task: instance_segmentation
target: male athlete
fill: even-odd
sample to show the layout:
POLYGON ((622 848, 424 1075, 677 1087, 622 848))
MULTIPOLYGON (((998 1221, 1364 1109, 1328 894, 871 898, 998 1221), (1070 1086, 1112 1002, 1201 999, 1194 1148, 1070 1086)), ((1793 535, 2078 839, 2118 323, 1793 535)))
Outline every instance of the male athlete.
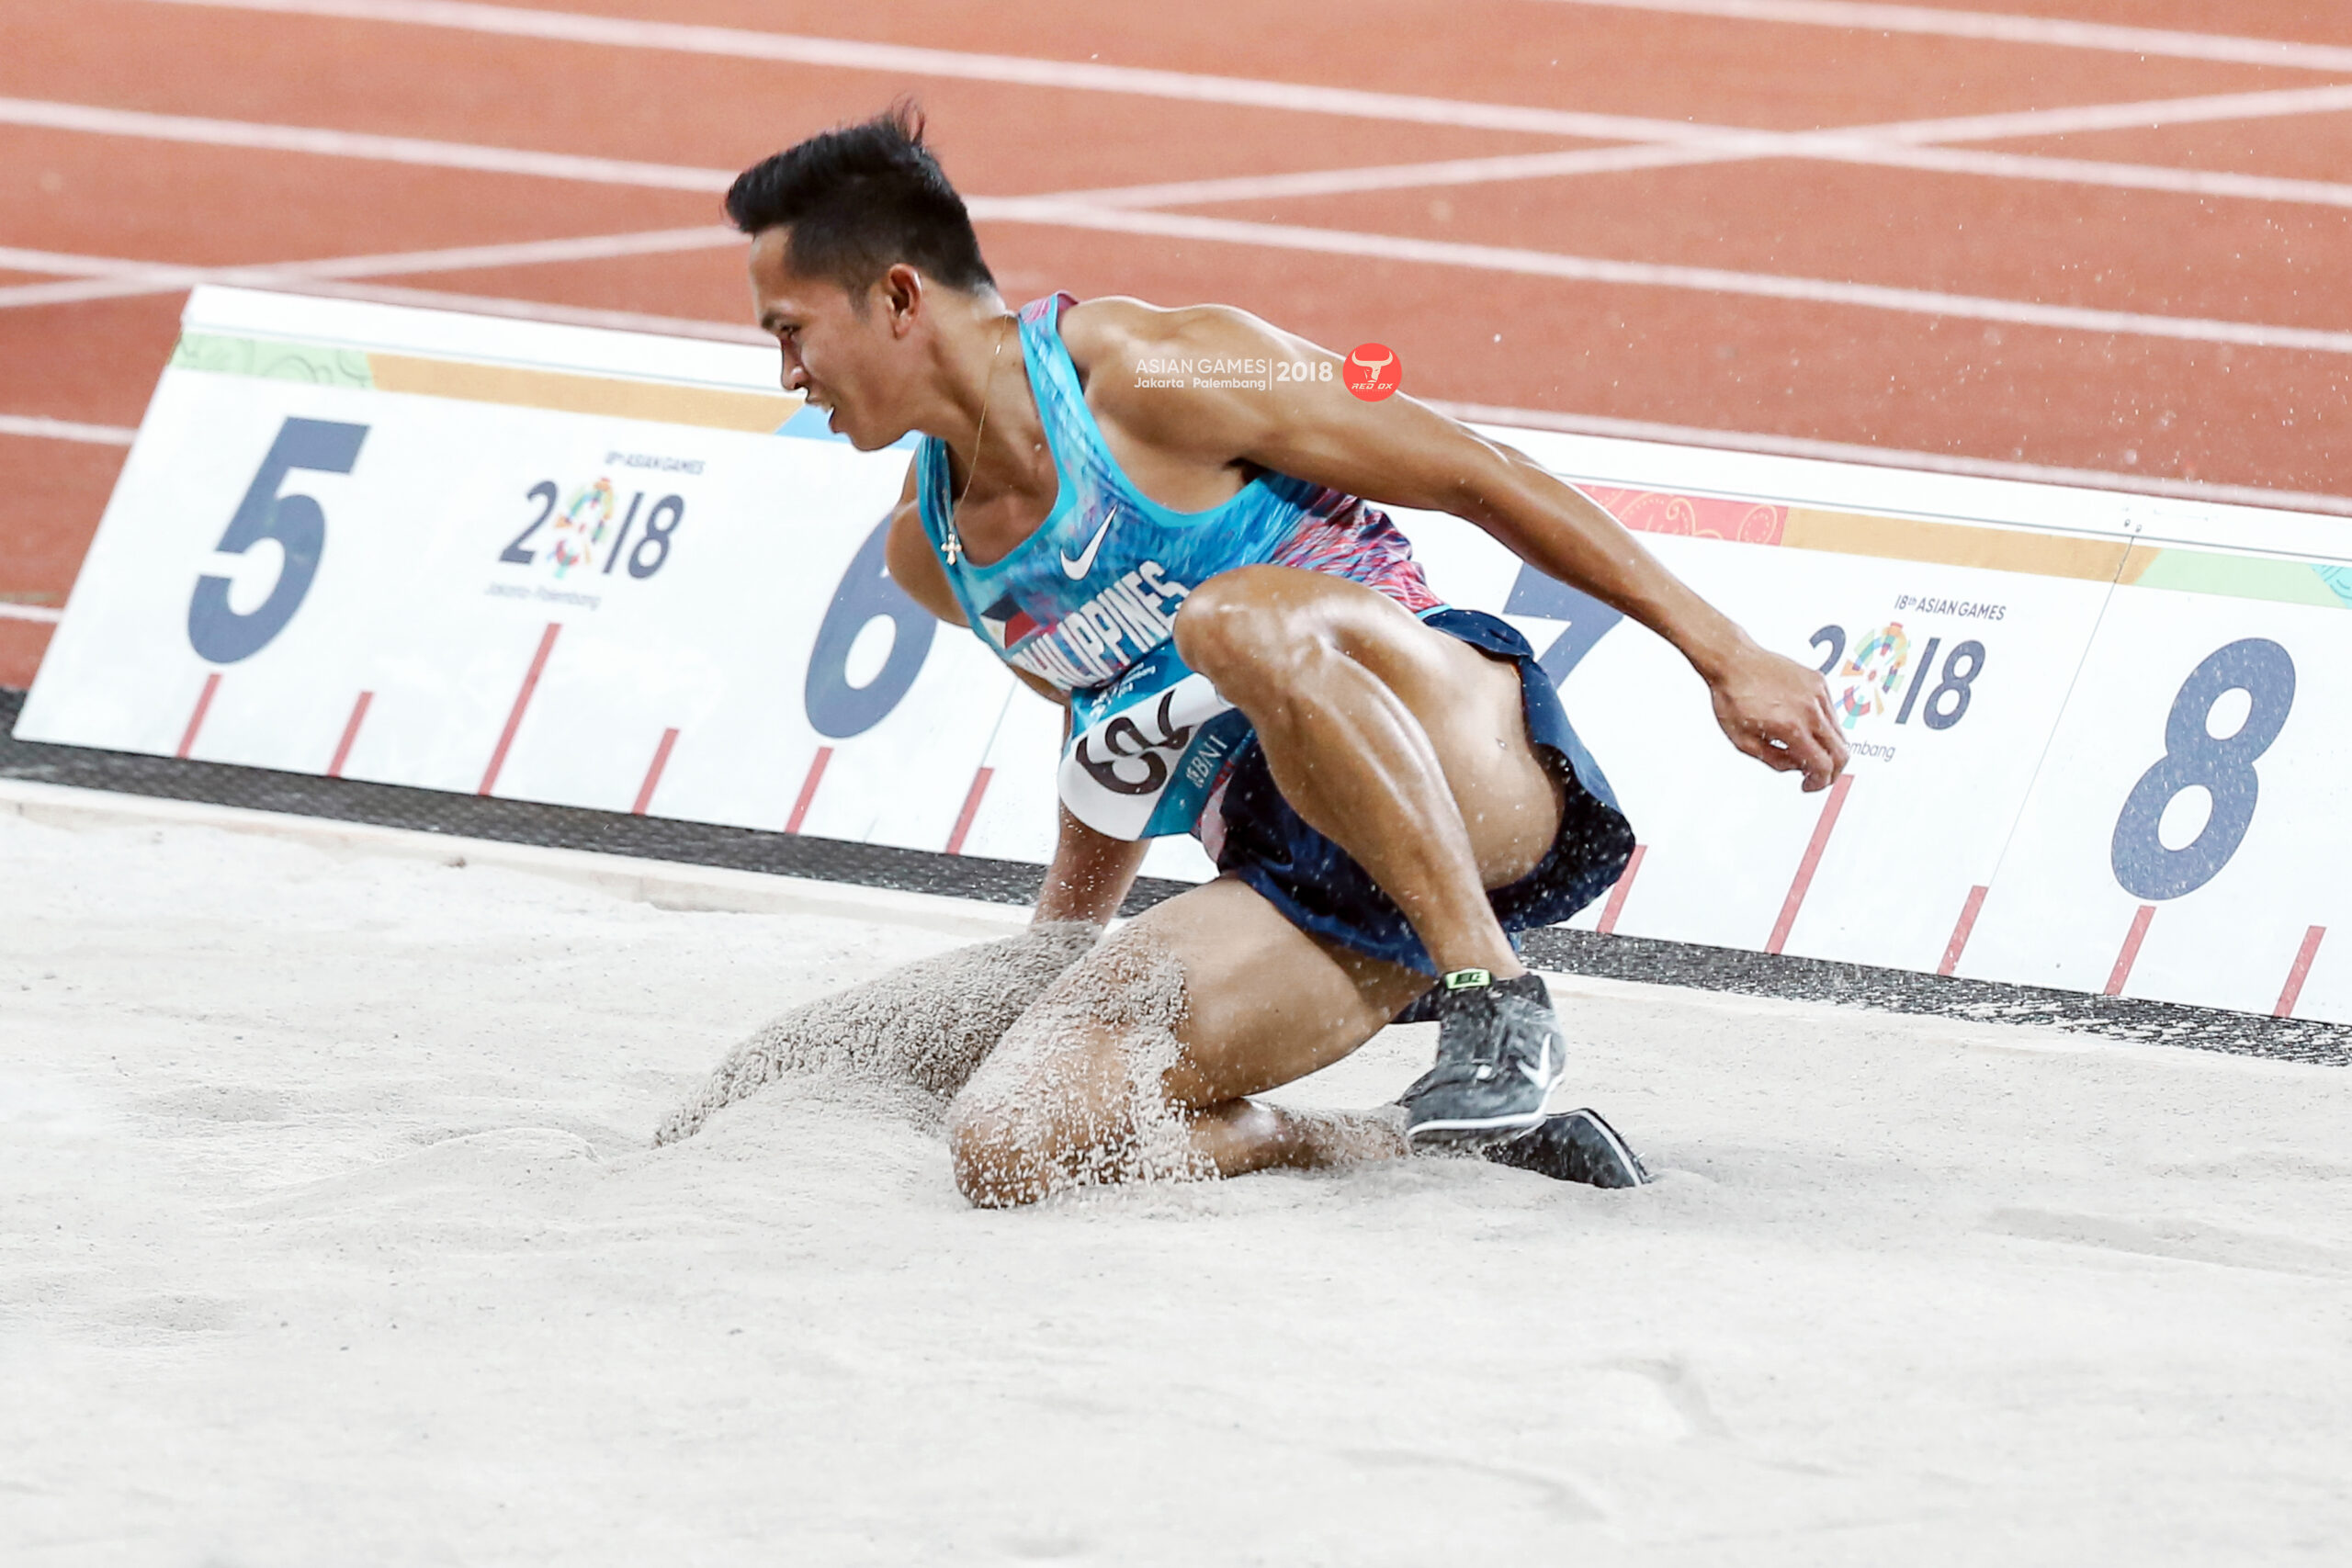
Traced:
POLYGON ((1528 459, 1402 396, 1368 403, 1349 393, 1338 355, 1236 310, 1052 296, 1013 311, 1000 296, 961 201, 922 141, 921 117, 907 107, 806 141, 743 173, 726 205, 746 234, 757 321, 781 344, 784 381, 865 451, 923 434, 887 543, 889 573, 918 603, 977 633, 1031 686, 1069 709, 1058 843, 1035 912, 1041 926, 1108 921, 1132 883, 1150 835, 1196 832, 1223 874, 1158 906, 1062 973, 970 1075, 947 1113, 958 1185, 976 1204, 1024 1203, 1075 1181, 1308 1167, 1451 1144, 1609 1186, 1639 1182, 1639 1162, 1589 1112, 1545 1118, 1566 1054, 1542 982, 1520 963, 1508 932, 1566 919, 1620 875, 1634 838, 1524 639, 1498 618, 1443 604, 1376 503, 1450 512, 1670 640, 1709 683, 1718 721, 1739 750, 1821 790, 1848 760, 1820 678, 1758 645, 1668 572, 1604 511, 1528 459), (1383 1120, 1303 1116, 1248 1099, 1349 1055, 1425 994, 1441 1025, 1436 1064, 1383 1120), (1169 367, 1235 361, 1306 367, 1244 389, 1169 367))

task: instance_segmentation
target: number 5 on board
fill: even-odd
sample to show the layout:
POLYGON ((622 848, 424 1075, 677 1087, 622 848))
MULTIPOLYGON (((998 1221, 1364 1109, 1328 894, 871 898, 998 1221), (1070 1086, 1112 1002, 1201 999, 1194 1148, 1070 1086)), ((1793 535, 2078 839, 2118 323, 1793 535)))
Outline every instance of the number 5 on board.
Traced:
POLYGON ((368 426, 289 417, 285 421, 216 549, 240 555, 263 539, 276 539, 284 550, 284 562, 267 600, 252 613, 240 615, 229 605, 230 579, 208 574, 199 577, 190 603, 187 626, 190 644, 200 657, 215 663, 232 663, 256 653, 278 634, 298 610, 317 570, 325 538, 325 517, 318 502, 308 495, 277 493, 289 472, 300 470, 346 475, 352 471, 368 426))

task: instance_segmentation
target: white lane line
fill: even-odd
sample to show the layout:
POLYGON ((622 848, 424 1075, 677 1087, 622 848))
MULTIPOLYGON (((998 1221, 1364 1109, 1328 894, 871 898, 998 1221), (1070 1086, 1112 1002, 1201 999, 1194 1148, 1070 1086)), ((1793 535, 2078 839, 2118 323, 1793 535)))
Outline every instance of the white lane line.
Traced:
POLYGON ((1068 200, 1102 207, 1152 208, 1550 178, 1720 163, 1744 154, 1727 153, 1722 147, 1643 143, 1558 152, 1191 180, 1057 193, 1042 199, 1068 200))
POLYGON ((479 4, 469 0, 149 0, 153 3, 434 27, 486 34, 856 70, 896 76, 968 80, 1343 117, 1612 140, 1664 138, 1683 126, 1673 120, 1458 100, 1286 82, 976 52, 479 4))
POLYGON ((2240 504, 2352 516, 2352 497, 2197 481, 2105 470, 2031 464, 1774 434, 1484 404, 1430 400, 1430 407, 1465 423, 1508 426, 1967 476, 2066 485, 2221 503, 2240 504))
POLYGON ((0 620, 14 620, 53 625, 60 623, 62 617, 62 611, 47 607, 0 602, 0 620))
POLYGON ((1576 151, 1187 181, 1060 193, 1052 197, 1103 207, 1161 208, 1414 188, 1431 188, 1720 164, 1772 157, 2287 204, 2352 207, 2352 184, 1910 144, 1853 133, 1802 138, 1778 138, 1747 146, 1730 141, 1715 146, 1633 145, 1576 151))
MULTIPOLYGON (((1793 133, 1694 124, 1674 125, 1666 140, 1558 152, 1159 184, 1056 194, 1106 206, 1168 206, 1587 175, 1784 157, 2274 202, 2346 206, 2352 186, 2251 175, 2009 153, 1905 151, 1928 143, 2352 110, 2352 85, 2065 108, 1793 133)), ((673 189, 722 192, 734 177, 728 172, 405 138, 375 137, 318 129, 158 115, 79 105, 0 97, 0 121, 63 130, 257 149, 673 189)), ((71 289, 21 299, 26 304, 102 297, 107 292, 71 289)))
MULTIPOLYGON (((941 77, 1379 119, 1566 135, 1601 141, 1687 141, 1730 130, 1679 120, 1481 103, 1295 83, 961 51, 479 4, 469 0, 150 0, 154 3, 368 20, 599 45, 766 60, 921 77, 941 77)), ((1980 123, 2007 118, 2018 129, 1976 132, 1982 136, 2049 134, 2113 123, 2095 120, 2070 127, 2064 117, 2085 111, 2060 109, 1976 118, 1980 123)), ((2305 51, 2319 47, 2120 28, 2120 34, 2305 51)), ((1972 15, 1902 6, 1861 6, 1855 9, 1938 20, 1972 15)), ((2327 50, 2340 63, 2312 63, 2316 69, 2352 71, 2352 49, 2327 50)), ((2118 106, 2097 106, 2088 113, 2115 113, 2118 106)), ((1571 3, 1614 4, 1619 0, 1567 0, 1571 3)), ((2267 112, 2312 112, 2308 107, 2267 112)))
POLYGON ((100 445, 129 446, 136 435, 132 428, 58 420, 42 417, 0 414, 0 436, 61 440, 100 445))
POLYGON ((152 269, 131 276, 0 288, 0 309, 23 309, 157 295, 188 289, 207 281, 232 281, 228 277, 198 269, 152 269))
POLYGON ((2352 186, 2177 167, 1959 150, 1925 152, 1927 145, 2352 111, 2352 84, 1878 124, 1809 132, 1785 132, 1699 124, 1684 125, 1668 141, 1550 152, 1179 182, 1064 193, 1062 197, 1104 206, 1169 206, 1574 175, 1785 157, 2231 197, 2243 199, 2344 205, 2352 186))
MULTIPOLYGON (((2061 331, 2135 335, 2265 348, 2352 354, 2352 332, 2122 311, 1789 276, 1572 255, 1548 252, 1132 209, 1103 208, 1054 197, 971 197, 967 203, 975 220, 1203 241, 1623 286, 1658 288, 2004 322, 2061 331)), ((399 276, 434 270, 436 258, 465 257, 462 265, 480 265, 482 254, 569 246, 573 254, 642 254, 652 249, 741 243, 730 231, 712 229, 399 254, 245 268, 152 268, 105 257, 75 257, 51 252, 0 250, 0 261, 85 274, 81 282, 0 288, 0 306, 39 290, 86 289, 91 297, 172 291, 198 281, 218 281, 463 309, 479 297, 338 282, 369 275, 399 276)), ((646 331, 684 331, 695 335, 765 343, 755 331, 636 313, 513 303, 500 312, 561 311, 535 318, 646 331)))
POLYGON ((1046 198, 974 198, 967 203, 976 219, 1292 250, 1618 285, 1661 288, 2027 325, 2060 331, 2127 335, 2352 355, 2352 332, 2120 311, 1796 276, 1579 256, 1538 251, 1143 210, 1094 208, 1046 198))
POLYGON ((549 178, 707 193, 726 191, 734 175, 714 170, 347 131, 169 115, 12 97, 0 99, 0 123, 76 132, 131 136, 188 143, 307 153, 549 178))
POLYGON ((1862 143, 1827 156, 1838 162, 1992 177, 2277 203, 2352 208, 2352 184, 2287 178, 2155 165, 2139 165, 1940 147, 1872 147, 1862 143))
POLYGON ((452 248, 443 250, 299 262, 275 269, 316 278, 350 277, 554 264, 711 249, 741 248, 749 243, 742 233, 726 225, 699 225, 689 228, 452 248))
POLYGON ((631 311, 574 306, 369 283, 316 279, 294 279, 277 285, 285 291, 621 331, 688 337, 775 348, 775 339, 749 325, 631 311))
POLYGON ((1966 39, 2334 72, 2352 72, 2352 48, 2267 39, 2086 22, 2058 18, 1846 0, 1552 0, 1556 4, 1966 39))
MULTIPOLYGON (((1578 279, 1773 297, 2089 331, 2346 353, 2352 333, 2065 307, 1815 279, 1557 255, 1546 253, 1297 227, 1119 211, 1106 205, 1051 197, 972 199, 975 216, 1399 259, 1578 279)), ((50 253, 0 250, 0 265, 78 274, 76 281, 0 288, 0 308, 170 291, 207 280, 283 285, 299 281, 584 259, 740 243, 730 230, 712 228, 232 268, 197 268, 95 258, 54 258, 50 253)), ((2051 173, 2042 164, 2068 164, 2074 173, 2101 165, 1889 143, 1843 131, 1804 135, 1683 127, 1721 145, 2010 175, 2051 173)), ((1636 146, 1439 164, 1458 176, 1478 171, 1597 168, 1606 160, 1700 161, 1691 149, 1636 146)), ((2150 188, 2233 195, 2260 177, 2105 166, 2116 180, 2132 177, 2150 188)), ((2270 191, 2295 186, 2302 199, 2345 204, 2337 188, 2312 182, 2261 182, 2270 191)), ((1130 202, 1181 187, 1186 199, 1203 200, 1210 181, 1117 193, 1130 202)), ((146 135, 177 128, 175 117, 137 117, 146 135)), ((1372 172, 1379 184, 1400 185, 1412 176, 1401 165, 1372 172)), ((1348 171, 1316 176, 1277 176, 1297 190, 1301 180, 1319 179, 1327 189, 1348 171)), ((298 138, 311 134, 297 128, 238 127, 245 134, 289 130, 298 138)), ((2238 95, 2238 108, 2258 108, 2266 96, 2238 95)), ((406 150, 452 144, 401 143, 406 150)))
POLYGON ((0 268, 21 271, 51 273, 85 277, 144 278, 160 272, 187 272, 192 274, 200 269, 178 267, 171 265, 76 254, 31 248, 0 246, 0 268))
POLYGON ((228 267, 148 264, 37 250, 0 247, 0 268, 65 275, 76 281, 0 287, 0 309, 176 291, 207 281, 265 288, 311 280, 412 275, 522 265, 556 264, 742 246, 743 235, 723 225, 228 267))
POLYGON ((2352 84, 2329 86, 2195 96, 2187 97, 2086 105, 1901 122, 1856 129, 1859 133, 1921 142, 1998 140, 2339 112, 2352 108, 2352 84))

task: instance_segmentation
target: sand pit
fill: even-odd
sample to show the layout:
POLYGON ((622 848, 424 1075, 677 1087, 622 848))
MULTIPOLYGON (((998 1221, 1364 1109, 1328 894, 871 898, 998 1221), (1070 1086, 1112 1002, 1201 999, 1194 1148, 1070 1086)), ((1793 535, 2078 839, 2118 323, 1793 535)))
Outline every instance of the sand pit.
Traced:
MULTIPOLYGON (((1649 1190, 1603 1194, 1465 1160, 1084 1194, 1025 1213, 967 1209, 924 1118, 848 1078, 779 1078, 673 1147, 649 1147, 655 1124, 766 1018, 832 986, 1014 928, 1015 912, 846 890, 774 914, 684 913, 513 870, 358 855, 193 826, 64 828, 0 816, 0 1559, 12 1564, 950 1563, 2184 1563, 2332 1561, 2352 1529, 2342 1458, 2352 1437, 2352 1080, 2344 1072, 1971 1024, 1590 981, 1554 981, 1582 1056, 1563 1096, 1604 1108, 1661 1177, 1649 1190)), ((1288 1098, 1334 1107, 1385 1099, 1426 1064, 1428 1028, 1398 1029, 1288 1098)))

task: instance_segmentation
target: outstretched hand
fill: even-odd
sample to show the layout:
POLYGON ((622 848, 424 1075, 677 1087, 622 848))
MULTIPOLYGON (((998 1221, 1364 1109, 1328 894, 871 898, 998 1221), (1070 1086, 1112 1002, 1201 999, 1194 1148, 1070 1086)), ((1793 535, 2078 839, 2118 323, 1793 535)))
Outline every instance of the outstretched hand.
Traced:
POLYGON ((1823 678, 1804 665, 1750 644, 1710 684, 1717 721, 1736 747, 1777 771, 1802 773, 1806 792, 1824 790, 1841 773, 1849 760, 1823 678))

